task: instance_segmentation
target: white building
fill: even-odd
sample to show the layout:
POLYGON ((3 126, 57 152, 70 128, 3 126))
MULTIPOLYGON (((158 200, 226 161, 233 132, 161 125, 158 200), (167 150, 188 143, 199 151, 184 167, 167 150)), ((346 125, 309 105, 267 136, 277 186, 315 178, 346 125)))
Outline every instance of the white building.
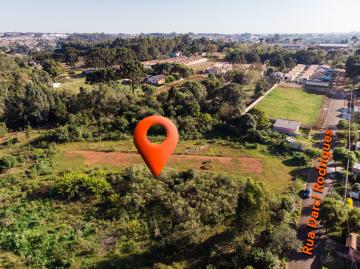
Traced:
POLYGON ((146 82, 151 84, 160 85, 165 83, 166 82, 165 77, 165 75, 154 75, 156 76, 151 76, 146 79, 146 82))
POLYGON ((294 136, 296 136, 298 133, 301 123, 296 121, 293 121, 285 119, 277 119, 273 126, 273 129, 279 132, 294 136))

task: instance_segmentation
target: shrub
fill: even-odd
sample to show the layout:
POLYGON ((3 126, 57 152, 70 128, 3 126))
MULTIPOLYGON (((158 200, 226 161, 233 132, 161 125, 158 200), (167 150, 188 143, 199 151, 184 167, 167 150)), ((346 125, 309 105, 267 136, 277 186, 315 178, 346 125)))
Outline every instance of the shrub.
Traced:
POLYGON ((352 188, 352 190, 356 192, 360 192, 360 183, 355 183, 352 188))
POLYGON ((36 201, 28 202, 28 201, 19 205, 14 205, 5 209, 0 209, 0 214, 3 220, 0 226, 0 245, 2 249, 9 250, 24 258, 27 264, 32 265, 32 268, 65 268, 70 267, 76 253, 75 248, 78 244, 78 238, 76 230, 68 225, 62 224, 48 225, 44 223, 44 220, 50 218, 54 211, 50 203, 45 203, 36 201))
POLYGON ((0 137, 2 137, 6 135, 8 131, 5 123, 1 122, 0 123, 0 137))
POLYGON ((154 86, 147 84, 143 84, 142 86, 142 90, 146 96, 150 96, 156 93, 157 88, 154 86))
POLYGON ((111 185, 106 181, 106 171, 102 170, 96 170, 92 172, 86 172, 81 170, 79 171, 75 171, 67 172, 62 176, 61 181, 57 188, 56 192, 62 197, 71 199, 76 198, 83 198, 91 196, 100 196, 111 189, 111 185))
POLYGON ((173 75, 169 75, 167 76, 166 76, 165 80, 166 78, 166 83, 171 83, 177 80, 176 79, 173 75))
POLYGON ((53 164, 52 160, 46 159, 38 159, 26 172, 27 174, 31 176, 42 175, 48 175, 52 173, 53 169, 53 164))
POLYGON ((13 156, 9 155, 5 156, 0 159, 0 171, 3 171, 11 168, 16 166, 18 163, 17 158, 13 156))
POLYGON ((260 249, 262 248, 254 248, 250 255, 249 259, 254 266, 256 268, 271 269, 276 268, 277 262, 277 257, 270 252, 271 251, 260 249))
POLYGON ((311 148, 307 148, 305 151, 305 154, 310 158, 315 158, 322 155, 320 154, 322 153, 320 149, 311 148))

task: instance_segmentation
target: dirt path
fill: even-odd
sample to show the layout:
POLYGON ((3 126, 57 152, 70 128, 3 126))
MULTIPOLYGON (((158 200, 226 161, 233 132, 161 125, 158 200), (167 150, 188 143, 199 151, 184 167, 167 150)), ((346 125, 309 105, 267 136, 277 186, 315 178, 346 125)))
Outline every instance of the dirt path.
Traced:
MULTIPOLYGON (((189 166, 189 168, 198 167, 199 169, 203 161, 211 161, 211 164, 215 167, 221 167, 224 169, 230 169, 232 170, 237 169, 246 173, 256 173, 258 174, 262 172, 262 165, 261 161, 255 158, 247 157, 221 157, 213 156, 191 155, 173 155, 169 161, 169 165, 175 164, 180 165, 189 166)), ((143 162, 139 154, 135 153, 117 152, 102 152, 92 151, 79 150, 75 151, 69 151, 65 152, 65 156, 70 157, 83 157, 85 164, 90 165, 105 164, 115 166, 122 166, 143 163, 143 162)))

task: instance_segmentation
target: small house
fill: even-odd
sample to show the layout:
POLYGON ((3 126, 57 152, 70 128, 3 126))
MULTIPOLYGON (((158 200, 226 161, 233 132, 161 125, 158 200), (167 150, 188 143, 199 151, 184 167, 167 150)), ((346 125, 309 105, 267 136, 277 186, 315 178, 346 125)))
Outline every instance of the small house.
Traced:
POLYGON ((149 76, 146 80, 147 83, 157 85, 161 85, 165 83, 166 82, 165 75, 156 75, 154 76, 149 76))
POLYGON ((295 136, 297 135, 301 124, 300 122, 288 120, 286 119, 277 119, 273 126, 273 129, 276 131, 290 135, 295 136))

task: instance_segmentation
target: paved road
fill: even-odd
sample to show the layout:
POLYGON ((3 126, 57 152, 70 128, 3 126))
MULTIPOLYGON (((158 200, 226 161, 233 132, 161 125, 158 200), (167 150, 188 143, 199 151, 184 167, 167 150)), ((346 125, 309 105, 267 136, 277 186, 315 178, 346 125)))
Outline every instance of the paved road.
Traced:
MULTIPOLYGON (((324 235, 324 230, 320 227, 317 231, 316 245, 313 252, 313 256, 309 256, 305 254, 299 253, 293 253, 290 258, 291 260, 288 264, 288 269, 314 269, 321 268, 322 264, 320 255, 322 250, 324 247, 326 238, 324 235)), ((309 198, 302 201, 302 207, 301 216, 299 221, 298 238, 301 242, 305 242, 308 232, 314 229, 306 227, 306 222, 308 218, 311 214, 312 208, 312 203, 313 199, 309 198)), ((310 171, 309 172, 307 187, 311 187, 316 182, 317 174, 315 167, 317 166, 318 162, 314 161, 310 171)), ((320 195, 322 199, 329 193, 330 193, 333 187, 333 181, 334 173, 329 173, 325 184, 324 191, 322 195, 320 195)), ((329 167, 331 167, 330 163, 329 167)), ((328 171, 330 172, 330 168, 328 171)))
MULTIPOLYGON (((313 252, 313 257, 299 252, 290 254, 289 261, 287 267, 289 269, 320 269, 322 266, 321 253, 325 246, 327 237, 324 234, 324 229, 319 228, 317 231, 316 245, 313 252)), ((330 128, 335 129, 337 124, 342 118, 344 112, 347 106, 347 95, 342 93, 338 93, 333 96, 330 104, 328 113, 324 125, 324 129, 330 128)), ((301 242, 305 242, 307 233, 310 229, 306 225, 306 221, 311 212, 312 203, 312 199, 306 199, 302 201, 302 209, 301 216, 299 221, 298 238, 301 242)), ((327 178, 322 199, 330 192, 332 191, 334 173, 330 173, 333 169, 331 163, 328 169, 329 175, 327 178)), ((310 188, 316 180, 317 176, 316 167, 318 161, 314 161, 311 169, 309 172, 307 184, 310 188)))
POLYGON ((336 93, 332 98, 330 105, 328 114, 324 124, 324 128, 330 128, 334 129, 339 121, 342 117, 347 108, 347 94, 345 93, 336 93))

